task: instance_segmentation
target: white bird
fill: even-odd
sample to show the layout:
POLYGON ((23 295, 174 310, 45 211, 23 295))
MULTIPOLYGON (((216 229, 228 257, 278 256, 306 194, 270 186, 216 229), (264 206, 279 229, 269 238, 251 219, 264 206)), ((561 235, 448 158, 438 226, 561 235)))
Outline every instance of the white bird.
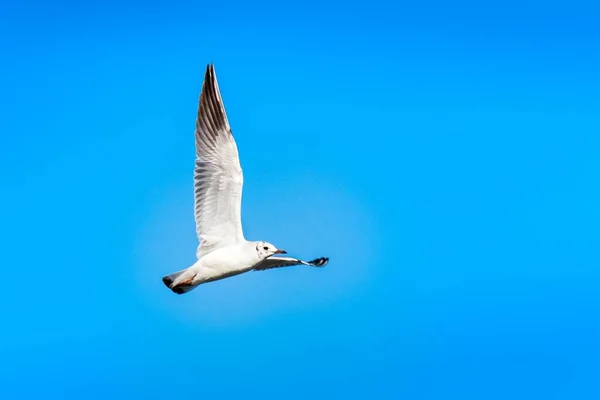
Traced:
POLYGON ((198 260, 188 268, 163 277, 162 281, 169 289, 178 294, 187 293, 201 284, 225 278, 254 270, 260 271, 275 268, 299 265, 321 267, 327 264, 330 259, 322 257, 308 262, 289 257, 272 257, 286 252, 265 241, 247 241, 243 234, 241 220, 241 204, 243 177, 238 155, 237 146, 231 131, 216 78, 213 64, 207 66, 199 101, 195 134, 196 153, 194 182, 196 230, 199 242, 196 254, 198 260))

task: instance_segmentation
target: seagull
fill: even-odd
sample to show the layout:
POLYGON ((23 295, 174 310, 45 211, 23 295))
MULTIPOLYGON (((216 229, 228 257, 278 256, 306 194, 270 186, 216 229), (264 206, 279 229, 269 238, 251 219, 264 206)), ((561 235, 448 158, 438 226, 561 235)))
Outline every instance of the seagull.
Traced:
POLYGON ((204 80, 199 100, 195 133, 196 156, 194 174, 194 205, 196 228, 199 244, 196 253, 197 261, 191 266, 183 270, 164 276, 161 281, 175 294, 184 294, 194 289, 201 284, 223 279, 250 271, 262 271, 277 268, 301 265, 313 267, 323 267, 330 261, 326 256, 309 261, 279 255, 288 253, 265 241, 249 241, 244 238, 241 220, 241 203, 243 180, 243 175, 239 160, 237 146, 230 127, 220 92, 213 64, 209 64, 206 69, 204 80))

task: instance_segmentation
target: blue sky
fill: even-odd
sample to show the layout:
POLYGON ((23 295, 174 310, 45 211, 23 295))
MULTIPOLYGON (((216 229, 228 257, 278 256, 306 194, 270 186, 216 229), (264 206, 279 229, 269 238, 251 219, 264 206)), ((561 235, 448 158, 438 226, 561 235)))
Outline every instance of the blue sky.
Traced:
POLYGON ((367 3, 330 2, 260 3, 134 2, 11 2, 0 5, 0 213, 4 283, 1 291, 0 384, 3 398, 244 398, 599 399, 600 215, 600 141, 600 32, 597 6, 578 2, 427 2, 409 5, 375 0, 367 3), (331 256, 327 269, 294 268, 245 275, 201 287, 186 296, 176 296, 163 287, 159 277, 193 263, 196 243, 192 209, 193 130, 197 101, 205 65, 214 61, 244 169, 243 221, 247 238, 270 241, 299 257, 331 256))

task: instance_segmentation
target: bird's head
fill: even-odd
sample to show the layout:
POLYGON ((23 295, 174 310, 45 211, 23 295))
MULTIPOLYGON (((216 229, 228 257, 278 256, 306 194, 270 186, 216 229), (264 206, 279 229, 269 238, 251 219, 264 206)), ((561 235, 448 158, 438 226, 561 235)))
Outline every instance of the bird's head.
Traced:
POLYGON ((278 249, 272 244, 267 242, 261 241, 260 242, 256 242, 256 249, 258 254, 261 259, 264 259, 271 256, 275 254, 284 254, 288 253, 284 250, 278 249))

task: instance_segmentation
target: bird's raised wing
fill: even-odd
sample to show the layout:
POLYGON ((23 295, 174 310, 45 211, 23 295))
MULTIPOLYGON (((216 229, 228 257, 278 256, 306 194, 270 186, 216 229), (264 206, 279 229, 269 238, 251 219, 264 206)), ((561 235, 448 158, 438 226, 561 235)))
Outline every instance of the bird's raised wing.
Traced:
POLYGON ((199 102, 196 125, 195 137, 196 155, 194 181, 196 230, 200 244, 197 251, 198 257, 217 248, 238 242, 244 239, 241 222, 241 204, 243 177, 238 155, 237 147, 230 128, 218 85, 213 65, 208 65, 206 71, 199 102))
POLYGON ((310 261, 305 261, 298 259, 290 257, 273 257, 273 256, 263 260, 252 269, 259 271, 276 268, 286 267, 299 265, 303 265, 317 267, 321 267, 325 266, 328 262, 330 258, 324 257, 318 258, 314 260, 310 261))

